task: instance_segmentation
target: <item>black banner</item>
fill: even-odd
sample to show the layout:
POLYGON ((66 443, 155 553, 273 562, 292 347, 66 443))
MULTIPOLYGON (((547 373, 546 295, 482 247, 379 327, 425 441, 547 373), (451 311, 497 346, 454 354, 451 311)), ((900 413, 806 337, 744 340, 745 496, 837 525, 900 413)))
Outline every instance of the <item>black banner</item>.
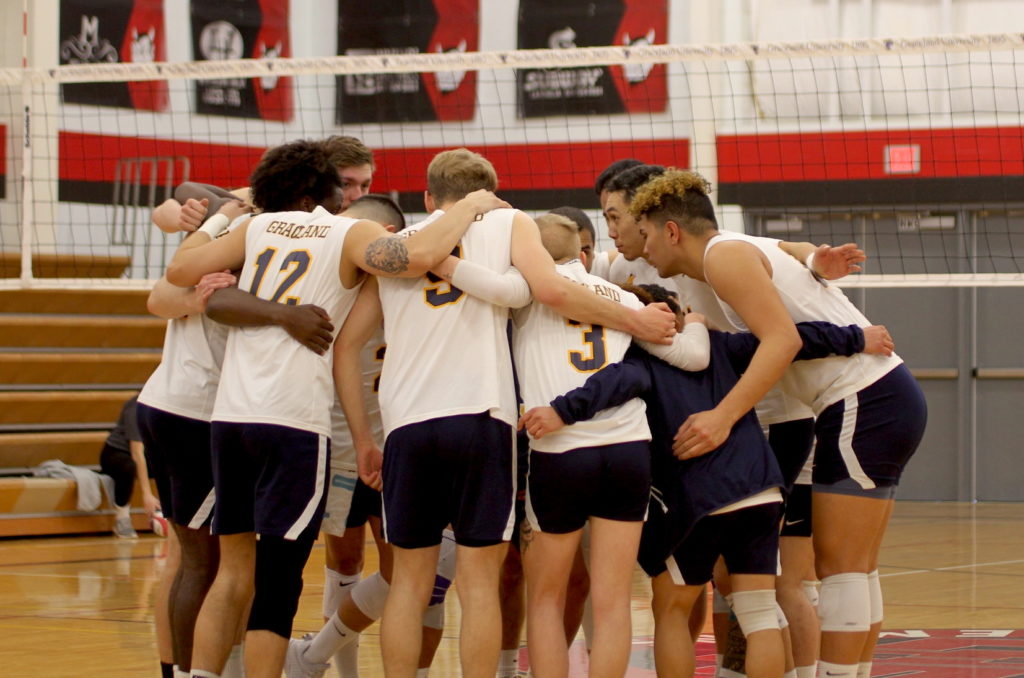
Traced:
MULTIPOLYGON (((191 7, 192 42, 194 58, 198 60, 221 60, 247 58, 273 58, 291 56, 288 24, 289 0, 193 0, 191 7)), ((290 121, 293 116, 291 77, 263 77, 259 78, 231 78, 196 81, 196 113, 281 121, 290 121)))
MULTIPOLYGON (((163 0, 62 0, 60 7, 60 29, 59 64, 110 63, 140 63, 166 60, 166 41, 163 17, 163 0)), ((159 111, 165 110, 168 102, 167 82, 157 81, 135 82, 70 83, 62 85, 63 102, 70 103, 123 107, 159 111)))
MULTIPOLYGON (((339 0, 338 53, 342 55, 378 55, 477 51, 479 38, 479 0, 380 0, 374 3, 339 0)), ((423 74, 411 73, 346 75, 337 77, 337 123, 349 123, 423 121, 456 121, 472 119, 475 110, 476 88, 476 71, 449 71, 423 74)))
MULTIPOLYGON (((666 69, 664 64, 630 64, 623 66, 593 66, 566 68, 522 69, 517 72, 520 117, 530 117, 664 111, 667 103, 666 69)), ((667 36, 668 14, 667 0, 563 0, 555 4, 548 0, 520 0, 518 46, 522 49, 574 49, 578 47, 665 44, 667 36)))

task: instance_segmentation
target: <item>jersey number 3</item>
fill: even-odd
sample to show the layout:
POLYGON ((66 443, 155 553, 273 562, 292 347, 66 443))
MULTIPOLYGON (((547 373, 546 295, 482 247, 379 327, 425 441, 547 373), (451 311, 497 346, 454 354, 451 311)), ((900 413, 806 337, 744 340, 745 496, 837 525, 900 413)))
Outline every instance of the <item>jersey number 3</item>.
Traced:
MULTIPOLYGON (((464 291, 455 286, 432 273, 428 272, 426 276, 430 284, 426 285, 423 290, 425 302, 431 306, 436 307, 441 307, 450 304, 455 304, 465 295, 464 291)), ((462 259, 462 254, 461 245, 456 245, 451 254, 456 257, 462 259)))
MULTIPOLYGON (((305 274, 308 270, 311 262, 311 254, 305 250, 296 250, 288 253, 281 264, 280 271, 284 272, 294 265, 291 271, 279 285, 269 300, 273 302, 279 302, 284 294, 296 284, 305 274)), ((277 253, 277 249, 269 246, 256 258, 256 271, 249 292, 259 297, 258 292, 263 279, 272 261, 277 253)), ((284 303, 290 305, 297 305, 300 301, 298 296, 292 296, 284 298, 284 303)))
POLYGON ((589 355, 585 355, 583 351, 568 351, 569 363, 579 372, 590 372, 600 370, 607 362, 604 332, 603 325, 587 325, 574 320, 566 319, 568 325, 581 328, 583 341, 588 348, 589 355))

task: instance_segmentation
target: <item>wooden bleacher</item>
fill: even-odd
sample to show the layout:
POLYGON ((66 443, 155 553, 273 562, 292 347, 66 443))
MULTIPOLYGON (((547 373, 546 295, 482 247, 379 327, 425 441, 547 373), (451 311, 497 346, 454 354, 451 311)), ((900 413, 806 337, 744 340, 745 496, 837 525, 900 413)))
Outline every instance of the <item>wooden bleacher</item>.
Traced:
MULTIPOLYGON (((111 531, 113 519, 108 505, 95 512, 76 511, 77 489, 72 480, 27 477, 28 470, 48 459, 58 459, 75 466, 95 466, 108 431, 114 425, 124 401, 137 392, 159 362, 165 322, 148 314, 145 306, 147 291, 119 290, 0 290, 0 537, 111 531)), ((144 514, 139 510, 132 512, 136 529, 149 529, 144 514)), ((0 259, 0 276, 4 271, 4 261, 0 259)), ((133 503, 140 502, 136 491, 133 503)))

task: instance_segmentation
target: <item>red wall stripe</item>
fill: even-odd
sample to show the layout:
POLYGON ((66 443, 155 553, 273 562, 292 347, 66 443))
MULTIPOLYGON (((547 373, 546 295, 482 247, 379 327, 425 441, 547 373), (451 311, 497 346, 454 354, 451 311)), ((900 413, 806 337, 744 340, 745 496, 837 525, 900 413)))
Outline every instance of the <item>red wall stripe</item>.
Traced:
POLYGON ((1024 175, 1024 127, 980 127, 950 129, 744 135, 717 136, 718 171, 720 183, 789 181, 931 178, 1024 175), (913 174, 890 175, 885 172, 885 146, 913 143, 920 146, 920 171, 913 174))

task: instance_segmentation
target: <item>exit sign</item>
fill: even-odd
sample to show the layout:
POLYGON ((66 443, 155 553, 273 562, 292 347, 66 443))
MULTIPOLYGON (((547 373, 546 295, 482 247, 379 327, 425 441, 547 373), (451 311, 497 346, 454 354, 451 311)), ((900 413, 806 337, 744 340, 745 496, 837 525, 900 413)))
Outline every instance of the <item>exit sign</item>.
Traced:
POLYGON ((920 172, 920 145, 914 144, 905 144, 903 145, 887 145, 884 149, 884 165, 886 174, 915 174, 920 172))

